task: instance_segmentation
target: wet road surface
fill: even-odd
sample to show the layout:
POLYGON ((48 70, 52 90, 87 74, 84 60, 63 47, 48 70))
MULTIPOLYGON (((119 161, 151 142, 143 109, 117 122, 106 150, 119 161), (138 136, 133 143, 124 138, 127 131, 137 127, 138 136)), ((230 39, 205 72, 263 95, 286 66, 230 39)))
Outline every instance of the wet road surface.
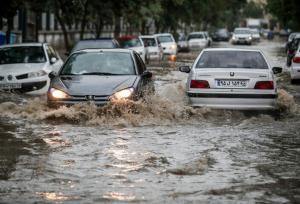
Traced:
MULTIPOLYGON (((279 114, 252 112, 213 110, 202 108, 193 109, 187 105, 184 94, 186 74, 180 73, 174 68, 180 64, 191 64, 197 54, 183 53, 178 58, 176 65, 165 65, 164 69, 151 66, 150 69, 154 72, 157 95, 149 98, 144 102, 137 102, 126 104, 109 105, 103 108, 97 108, 92 105, 79 105, 69 108, 51 109, 46 106, 45 97, 37 98, 27 97, 11 94, 1 94, 0 113, 0 203, 211 203, 300 203, 300 112, 298 96, 300 92, 300 86, 291 86, 286 72, 280 75, 278 81, 280 87, 279 114)), ((270 62, 274 65, 284 66, 285 58, 281 55, 283 43, 264 41, 248 48, 260 48, 269 56, 270 62)), ((216 47, 231 47, 229 43, 217 43, 216 47)))

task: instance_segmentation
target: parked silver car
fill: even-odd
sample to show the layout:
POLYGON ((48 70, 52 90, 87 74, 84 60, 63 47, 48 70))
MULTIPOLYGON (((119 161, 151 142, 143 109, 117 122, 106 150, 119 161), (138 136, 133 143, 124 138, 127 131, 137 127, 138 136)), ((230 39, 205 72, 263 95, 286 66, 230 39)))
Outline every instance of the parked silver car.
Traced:
POLYGON ((187 94, 191 105, 194 106, 207 107, 223 109, 262 110, 274 109, 276 101, 277 95, 276 83, 274 79, 274 74, 282 72, 282 68, 278 67, 271 68, 265 57, 261 51, 257 50, 231 49, 229 48, 214 48, 210 49, 205 49, 200 53, 192 67, 185 66, 179 67, 180 71, 189 73, 187 84, 187 94))

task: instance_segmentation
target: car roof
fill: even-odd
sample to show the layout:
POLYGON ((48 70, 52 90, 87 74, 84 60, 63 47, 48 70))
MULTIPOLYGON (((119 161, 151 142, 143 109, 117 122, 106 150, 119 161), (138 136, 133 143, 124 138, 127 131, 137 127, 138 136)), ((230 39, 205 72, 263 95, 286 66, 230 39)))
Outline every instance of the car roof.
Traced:
POLYGON ((78 50, 72 53, 72 54, 82 52, 96 53, 97 52, 113 52, 122 53, 120 52, 125 53, 133 53, 134 51, 130 49, 114 48, 103 49, 93 48, 88 48, 90 49, 86 49, 78 50))
POLYGON ((235 30, 250 30, 250 28, 246 27, 239 27, 237 28, 233 29, 235 30))
POLYGON ((256 52, 260 52, 262 51, 258 49, 254 49, 238 48, 205 48, 207 49, 203 49, 203 51, 247 51, 256 52))
POLYGON ((138 37, 142 38, 156 38, 156 36, 152 35, 143 35, 138 37))
POLYGON ((8 44, 0 46, 0 48, 13 47, 29 46, 42 46, 47 43, 18 43, 16 44, 8 44))
POLYGON ((108 37, 105 37, 101 38, 93 38, 83 39, 78 42, 83 41, 97 41, 110 40, 114 40, 114 38, 108 37))
POLYGON ((189 33, 189 35, 196 34, 205 34, 205 32, 203 31, 196 31, 198 32, 193 32, 189 33))
POLYGON ((170 33, 158 33, 153 35, 158 36, 167 36, 171 35, 172 37, 172 34, 170 33))

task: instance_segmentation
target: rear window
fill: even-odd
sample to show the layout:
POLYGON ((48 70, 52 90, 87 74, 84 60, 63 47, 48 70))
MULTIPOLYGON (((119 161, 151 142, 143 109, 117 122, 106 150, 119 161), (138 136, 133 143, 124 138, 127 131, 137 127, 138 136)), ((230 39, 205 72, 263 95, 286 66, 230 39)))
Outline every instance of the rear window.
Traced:
POLYGON ((121 48, 128 48, 135 47, 139 47, 143 46, 141 42, 138 38, 135 38, 131 39, 120 39, 119 41, 121 48))
POLYGON ((268 66, 264 58, 260 52, 246 51, 205 51, 201 56, 196 65, 196 68, 236 68, 257 69, 268 69, 268 66))
POLYGON ((166 36, 159 36, 158 38, 159 42, 163 43, 166 42, 174 42, 172 37, 168 35, 166 36))
POLYGON ((94 49, 92 48, 99 49, 114 48, 116 47, 114 43, 110 40, 102 40, 96 41, 96 40, 94 41, 81 41, 76 44, 72 51, 73 52, 84 49, 90 49, 88 48, 94 49))
POLYGON ((154 38, 142 38, 143 42, 146 47, 152 47, 157 46, 157 44, 154 38))
POLYGON ((204 34, 191 34, 188 36, 188 40, 195 39, 203 39, 204 38, 204 34))

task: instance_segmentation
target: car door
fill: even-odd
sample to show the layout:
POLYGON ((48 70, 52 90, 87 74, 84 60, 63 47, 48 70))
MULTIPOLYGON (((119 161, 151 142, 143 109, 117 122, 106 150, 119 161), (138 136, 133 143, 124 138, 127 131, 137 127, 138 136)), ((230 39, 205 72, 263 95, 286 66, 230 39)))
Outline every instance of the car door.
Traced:
POLYGON ((135 52, 134 53, 134 57, 136 62, 138 74, 139 76, 139 81, 137 86, 139 95, 141 96, 148 88, 148 85, 151 80, 148 78, 143 76, 143 74, 146 70, 146 67, 139 55, 135 52))
POLYGON ((48 68, 52 71, 58 72, 63 63, 61 59, 55 51, 51 46, 46 45, 45 47, 47 55, 48 55, 49 63, 50 67, 48 68))

